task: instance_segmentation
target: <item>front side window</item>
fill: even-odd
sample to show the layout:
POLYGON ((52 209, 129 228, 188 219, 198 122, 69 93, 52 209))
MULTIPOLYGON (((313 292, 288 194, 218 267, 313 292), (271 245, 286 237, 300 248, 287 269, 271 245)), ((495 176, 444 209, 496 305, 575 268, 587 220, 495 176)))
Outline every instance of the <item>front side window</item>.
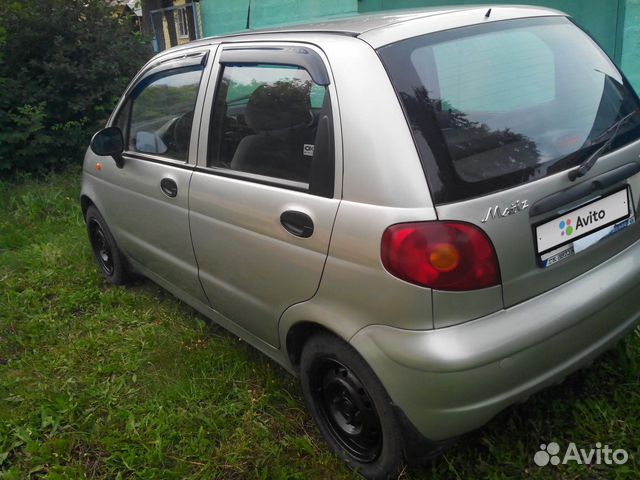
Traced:
POLYGON ((130 120, 126 135, 128 151, 155 155, 187 162, 195 106, 203 67, 199 66, 165 71, 147 78, 135 87, 130 98, 130 120))
POLYGON ((209 139, 208 166, 266 177, 294 182, 308 189, 320 161, 327 160, 320 157, 329 153, 323 148, 330 133, 322 119, 330 118, 330 101, 326 87, 315 84, 306 70, 293 66, 271 65, 226 65, 223 71, 215 101, 209 139))
MULTIPOLYGON (((564 17, 504 21, 446 31, 412 38, 381 48, 378 52, 389 72, 410 124, 434 200, 438 204, 463 200, 519 185, 576 166, 607 140, 608 128, 619 119, 638 108, 638 99, 615 66, 587 35, 564 17)), ((622 127, 614 148, 640 138, 640 114, 622 127)))

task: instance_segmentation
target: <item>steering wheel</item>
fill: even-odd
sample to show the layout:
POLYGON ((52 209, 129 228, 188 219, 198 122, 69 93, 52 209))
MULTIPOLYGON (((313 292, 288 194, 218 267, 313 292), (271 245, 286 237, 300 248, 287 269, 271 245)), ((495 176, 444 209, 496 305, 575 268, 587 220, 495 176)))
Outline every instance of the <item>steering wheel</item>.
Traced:
POLYGON ((176 118, 171 127, 170 132, 170 144, 171 150, 175 151, 178 156, 186 158, 190 140, 190 135, 194 111, 188 111, 176 118))

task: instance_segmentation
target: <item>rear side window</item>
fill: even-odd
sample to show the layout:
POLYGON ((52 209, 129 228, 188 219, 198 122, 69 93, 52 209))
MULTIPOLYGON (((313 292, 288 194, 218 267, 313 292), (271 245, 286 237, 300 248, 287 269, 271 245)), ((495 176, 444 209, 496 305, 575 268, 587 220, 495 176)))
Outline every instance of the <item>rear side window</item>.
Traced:
MULTIPOLYGON (((618 70, 588 36, 564 17, 504 21, 457 29, 412 38, 381 48, 379 54, 389 73, 405 111, 436 204, 455 202, 516 186, 577 165, 607 140, 606 131, 616 120, 638 108, 638 100, 618 70)), ((625 125, 614 148, 640 137, 639 115, 625 125)))
MULTIPOLYGON (((203 68, 199 66, 165 71, 144 79, 141 83, 136 86, 123 112, 130 112, 128 129, 124 130, 129 151, 156 155, 176 160, 188 161, 189 146, 195 106, 203 68)), ((124 122, 118 117, 118 126, 124 122)))
POLYGON ((214 108, 209 139, 208 167, 222 169, 291 182, 303 190, 314 190, 316 185, 327 184, 329 174, 333 179, 331 149, 326 146, 330 144, 330 119, 331 105, 328 91, 326 87, 315 84, 306 70, 295 66, 260 64, 247 65, 225 65, 218 87, 214 108))

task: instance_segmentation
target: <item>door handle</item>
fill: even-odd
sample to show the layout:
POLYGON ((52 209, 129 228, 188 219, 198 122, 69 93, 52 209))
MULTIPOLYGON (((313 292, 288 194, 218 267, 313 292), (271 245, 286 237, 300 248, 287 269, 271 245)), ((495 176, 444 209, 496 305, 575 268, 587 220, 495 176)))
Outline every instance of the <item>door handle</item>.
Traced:
POLYGON ((314 231, 314 225, 310 216, 302 212, 290 210, 282 213, 280 217, 280 221, 284 228, 290 233, 295 236, 303 238, 311 237, 314 231))
POLYGON ((178 188, 176 183, 173 179, 169 178, 163 178, 160 183, 161 190, 167 196, 172 198, 177 196, 178 192, 178 188))

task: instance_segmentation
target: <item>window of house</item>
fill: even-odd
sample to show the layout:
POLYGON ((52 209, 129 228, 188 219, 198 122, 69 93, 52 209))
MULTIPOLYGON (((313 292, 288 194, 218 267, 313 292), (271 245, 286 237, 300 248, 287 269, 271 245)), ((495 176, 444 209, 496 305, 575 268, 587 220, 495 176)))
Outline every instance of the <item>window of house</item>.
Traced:
POLYGON ((185 7, 174 10, 174 15, 176 26, 176 30, 178 37, 183 38, 188 38, 189 36, 187 17, 186 13, 186 9, 185 7))
MULTIPOLYGON (((187 161, 195 106, 203 67, 199 66, 166 71, 147 78, 137 85, 130 98, 130 120, 126 135, 126 140, 129 151, 156 155, 182 161, 187 161)), ((119 117, 118 124, 123 123, 119 117)))
POLYGON ((236 65, 224 67, 215 102, 209 140, 208 166, 293 182, 308 189, 322 161, 328 167, 327 156, 333 162, 332 150, 326 147, 329 143, 330 102, 327 88, 315 84, 306 70, 294 66, 264 65, 236 65))

